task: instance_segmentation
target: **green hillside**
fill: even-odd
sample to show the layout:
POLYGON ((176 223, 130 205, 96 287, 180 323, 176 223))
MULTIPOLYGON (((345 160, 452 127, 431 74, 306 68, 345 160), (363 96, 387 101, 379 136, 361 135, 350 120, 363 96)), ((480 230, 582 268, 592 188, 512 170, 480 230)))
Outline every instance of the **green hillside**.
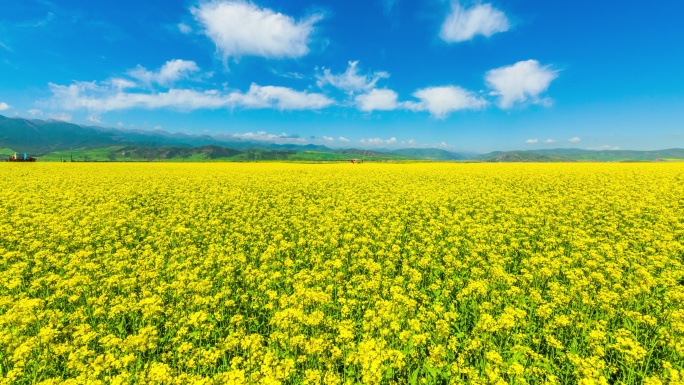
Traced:
POLYGON ((380 153, 359 154, 354 151, 347 153, 312 151, 275 150, 250 149, 242 151, 219 146, 181 147, 110 146, 96 149, 82 149, 52 152, 38 157, 38 161, 59 162, 92 162, 97 161, 102 162, 121 161, 125 162, 156 161, 235 161, 239 162, 252 161, 348 161, 354 159, 369 161, 391 161, 410 160, 410 158, 390 154, 380 153))

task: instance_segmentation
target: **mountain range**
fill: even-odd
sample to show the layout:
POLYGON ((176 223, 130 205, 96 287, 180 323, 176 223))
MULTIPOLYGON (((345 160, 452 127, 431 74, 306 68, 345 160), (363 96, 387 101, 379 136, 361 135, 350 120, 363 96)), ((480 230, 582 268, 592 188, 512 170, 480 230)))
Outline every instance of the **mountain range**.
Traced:
POLYGON ((53 120, 11 118, 0 115, 0 154, 5 155, 15 152, 27 153, 43 161, 145 161, 157 160, 192 161, 220 160, 237 161, 272 160, 307 161, 337 161, 355 159, 372 161, 395 160, 475 161, 484 162, 565 162, 588 161, 651 161, 684 159, 684 149, 670 149, 655 151, 557 149, 547 149, 503 152, 499 151, 483 154, 463 152, 453 152, 436 148, 379 149, 373 150, 353 149, 335 149, 320 145, 277 144, 265 141, 250 141, 228 136, 191 135, 180 133, 170 133, 161 130, 149 131, 86 126, 53 120))

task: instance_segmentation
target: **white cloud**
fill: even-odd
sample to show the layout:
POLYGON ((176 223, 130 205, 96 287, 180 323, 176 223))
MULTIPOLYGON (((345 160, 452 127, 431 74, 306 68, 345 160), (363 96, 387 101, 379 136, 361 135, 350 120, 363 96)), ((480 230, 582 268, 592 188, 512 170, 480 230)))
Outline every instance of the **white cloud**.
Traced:
POLYGON ((99 116, 91 115, 93 116, 88 116, 86 119, 88 122, 100 124, 102 123, 102 121, 99 116))
POLYGON ((358 110, 370 112, 376 110, 380 110, 384 111, 393 110, 399 107, 401 105, 397 102, 398 96, 395 91, 387 89, 374 89, 367 93, 356 96, 355 100, 358 110))
POLYGON ((604 145, 597 147, 590 147, 587 149, 592 150, 620 150, 620 147, 618 146, 604 145))
POLYGON ((184 34, 188 34, 192 32, 192 28, 189 26, 183 23, 178 23, 177 26, 180 32, 184 34))
POLYGON ((225 60, 231 57, 236 58, 243 56, 259 56, 269 58, 297 58, 305 55, 310 51, 308 47, 314 24, 322 19, 322 15, 316 14, 297 22, 291 17, 266 8, 261 8, 247 1, 233 0, 203 2, 196 8, 192 8, 191 12, 204 29, 204 33, 213 41, 225 60))
POLYGON ((380 138, 360 139, 359 142, 365 145, 372 146, 379 146, 389 144, 393 144, 397 142, 397 138, 393 137, 386 140, 384 140, 380 138))
POLYGON ((506 32, 509 28, 509 23, 505 14, 501 11, 493 8, 491 4, 478 4, 469 9, 465 9, 461 7, 457 0, 452 3, 452 10, 443 23, 440 32, 440 37, 447 42, 460 42, 469 40, 478 35, 483 35, 487 37, 499 32, 506 32))
POLYGON ((341 142, 345 142, 346 143, 350 142, 350 140, 344 137, 341 136, 337 139, 341 142))
POLYGON ((48 114, 48 118, 55 120, 67 122, 70 122, 73 118, 71 114, 62 112, 63 113, 54 113, 48 114))
MULTIPOLYGON (((141 66, 127 72, 130 76, 148 85, 155 83, 162 85, 170 85, 179 80, 188 77, 191 73, 199 71, 199 68, 194 61, 187 61, 179 59, 175 59, 166 62, 158 71, 149 71, 141 66)), ((121 79, 114 79, 115 85, 121 88, 129 88, 133 87, 132 82, 121 79)))
POLYGON ((273 140, 278 138, 278 135, 266 133, 265 131, 260 131, 255 133, 251 132, 243 133, 236 133, 231 135, 232 137, 240 139, 249 140, 273 140))
POLYGON ((539 140, 535 138, 536 139, 527 139, 525 142, 529 144, 533 144, 538 143, 539 140))
MULTIPOLYGON (((131 80, 119 78, 114 78, 107 81, 114 88, 121 90, 125 89, 136 88, 137 84, 131 80)), ((136 70, 132 70, 132 71, 136 71, 137 69, 136 70)))
POLYGON ((544 139, 544 143, 551 144, 556 142, 556 140, 550 138, 545 140, 544 139))
POLYGON ((581 138, 579 137, 573 137, 568 140, 571 143, 577 143, 581 141, 581 138))
POLYGON ((4 111, 9 109, 12 107, 9 105, 5 102, 0 102, 0 111, 4 111))
POLYGON ((32 116, 42 116, 44 112, 38 109, 29 109, 27 112, 32 116))
POLYGON ((334 138, 332 137, 327 136, 323 136, 323 138, 325 141, 332 142, 334 141, 334 138))
POLYGON ((126 92, 114 88, 107 84, 98 84, 94 82, 75 82, 68 86, 49 83, 52 94, 52 103, 67 110, 86 109, 97 113, 135 108, 151 109, 168 108, 183 110, 234 108, 240 107, 249 109, 270 108, 281 110, 314 110, 323 108, 333 105, 334 101, 321 94, 298 91, 285 87, 252 85, 246 93, 235 91, 226 94, 216 90, 199 91, 187 89, 170 89, 164 92, 126 92))
POLYGON ((227 134, 223 134, 215 135, 215 137, 223 139, 237 139, 251 141, 265 141, 277 143, 305 143, 306 139, 301 138, 297 135, 290 135, 283 133, 279 135, 268 133, 265 131, 260 131, 256 132, 237 133, 227 134))
POLYGON ((413 96, 421 100, 418 102, 405 102, 403 105, 408 109, 415 111, 429 111, 432 116, 439 119, 444 119, 452 112, 460 110, 474 109, 478 109, 487 105, 487 101, 481 98, 469 91, 457 86, 441 86, 437 87, 430 87, 419 90, 413 93, 413 96))
POLYGON ((119 127, 123 127, 124 125, 124 123, 119 121, 118 123, 117 121, 117 126, 119 127))
POLYGON ((296 91, 290 88, 274 86, 260 86, 252 84, 248 92, 244 94, 237 92, 232 93, 228 97, 232 101, 238 105, 247 108, 275 108, 281 110, 313 110, 325 108, 333 104, 332 100, 321 94, 296 91))
POLYGON ((548 105, 551 99, 541 99, 539 95, 547 90, 550 84, 558 75, 558 71, 553 69, 549 66, 542 66, 535 60, 519 61, 512 65, 491 70, 486 73, 485 79, 487 84, 493 91, 491 95, 499 96, 499 100, 498 104, 500 108, 507 109, 512 108, 515 104, 529 101, 535 104, 543 104, 548 105))
POLYGON ((347 70, 344 73, 336 75, 331 73, 330 69, 323 69, 323 75, 317 75, 317 85, 321 87, 328 84, 340 89, 351 93, 358 92, 368 91, 374 88, 377 82, 381 79, 389 77, 389 74, 385 72, 375 72, 370 75, 358 75, 358 61, 349 61, 347 70))

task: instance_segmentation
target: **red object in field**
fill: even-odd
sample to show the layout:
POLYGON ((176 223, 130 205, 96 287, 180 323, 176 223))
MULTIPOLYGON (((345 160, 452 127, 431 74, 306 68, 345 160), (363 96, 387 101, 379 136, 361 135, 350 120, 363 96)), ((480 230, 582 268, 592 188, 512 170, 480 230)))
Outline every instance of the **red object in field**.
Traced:
POLYGON ((36 160, 35 158, 31 157, 19 157, 15 155, 11 155, 13 156, 9 156, 8 161, 11 162, 35 162, 36 160))

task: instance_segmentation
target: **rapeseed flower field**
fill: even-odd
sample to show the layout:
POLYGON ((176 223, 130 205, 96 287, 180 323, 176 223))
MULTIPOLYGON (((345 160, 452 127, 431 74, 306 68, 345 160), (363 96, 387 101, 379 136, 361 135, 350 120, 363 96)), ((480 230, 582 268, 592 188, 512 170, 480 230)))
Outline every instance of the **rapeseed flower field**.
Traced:
POLYGON ((684 384, 684 167, 680 164, 174 164, 0 164, 0 382, 4 384, 510 384, 684 384))

